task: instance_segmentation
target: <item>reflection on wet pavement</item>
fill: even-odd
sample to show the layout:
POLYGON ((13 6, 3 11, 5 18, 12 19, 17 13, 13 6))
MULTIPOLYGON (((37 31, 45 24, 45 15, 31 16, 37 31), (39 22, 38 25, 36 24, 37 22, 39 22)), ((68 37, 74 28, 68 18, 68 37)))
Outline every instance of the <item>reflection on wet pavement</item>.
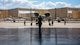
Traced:
POLYGON ((8 28, 10 29, 6 28, 0 28, 0 45, 80 45, 80 28, 42 28, 42 38, 39 38, 38 32, 38 28, 25 28, 21 29, 17 28, 8 28), (56 36, 56 37, 55 38, 55 36, 56 36))

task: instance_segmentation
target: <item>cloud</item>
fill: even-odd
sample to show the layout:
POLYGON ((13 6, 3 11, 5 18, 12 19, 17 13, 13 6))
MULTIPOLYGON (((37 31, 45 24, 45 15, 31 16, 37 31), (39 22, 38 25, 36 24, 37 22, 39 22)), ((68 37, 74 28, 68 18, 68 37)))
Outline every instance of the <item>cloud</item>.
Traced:
POLYGON ((7 7, 14 5, 11 3, 7 4, 3 5, 7 7))
POLYGON ((12 7, 17 8, 17 7, 24 8, 30 8, 43 9, 48 9, 55 8, 68 7, 80 7, 80 5, 72 6, 72 4, 65 2, 50 2, 52 1, 45 2, 41 2, 41 3, 37 0, 1 0, 0 7, 4 7, 5 9, 10 8, 14 8, 12 7))
POLYGON ((43 2, 38 4, 30 3, 30 4, 32 8, 41 9, 47 9, 52 8, 56 6, 56 4, 52 2, 43 2))
POLYGON ((9 0, 0 0, 0 3, 7 2, 9 0))
POLYGON ((19 7, 27 7, 25 8, 29 7, 30 8, 33 4, 34 3, 39 1, 33 0, 0 0, 0 6, 4 7, 2 6, 9 7, 13 7, 11 8, 16 7, 14 8, 19 7))
POLYGON ((76 5, 75 8, 80 8, 80 5, 76 5))
POLYGON ((56 4, 50 1, 50 2, 47 3, 46 1, 47 5, 57 6, 56 5, 56 4))
POLYGON ((71 4, 64 2, 54 2, 48 1, 50 2, 43 2, 39 4, 34 4, 36 5, 33 4, 31 5, 33 8, 44 9, 56 8, 67 7, 71 7, 71 4))
POLYGON ((0 9, 6 9, 8 7, 4 6, 0 6, 0 9))
POLYGON ((34 8, 41 8, 41 9, 46 7, 45 2, 43 2, 39 4, 33 4, 31 5, 33 9, 34 8))
POLYGON ((25 3, 29 1, 27 0, 13 0, 11 1, 15 3, 16 2, 25 3))
POLYGON ((3 0, 7 2, 9 0, 3 0))
POLYGON ((61 6, 62 7, 71 7, 71 4, 64 2, 56 2, 57 7, 61 6))

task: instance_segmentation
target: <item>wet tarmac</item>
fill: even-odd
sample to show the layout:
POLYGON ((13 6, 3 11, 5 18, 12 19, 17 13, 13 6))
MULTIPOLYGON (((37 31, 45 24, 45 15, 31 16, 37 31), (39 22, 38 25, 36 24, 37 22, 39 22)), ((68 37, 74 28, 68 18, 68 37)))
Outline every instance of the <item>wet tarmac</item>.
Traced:
POLYGON ((0 45, 80 45, 80 28, 43 28, 41 29, 42 33, 42 38, 39 38, 39 35, 38 30, 39 32, 38 28, 0 28, 0 45))

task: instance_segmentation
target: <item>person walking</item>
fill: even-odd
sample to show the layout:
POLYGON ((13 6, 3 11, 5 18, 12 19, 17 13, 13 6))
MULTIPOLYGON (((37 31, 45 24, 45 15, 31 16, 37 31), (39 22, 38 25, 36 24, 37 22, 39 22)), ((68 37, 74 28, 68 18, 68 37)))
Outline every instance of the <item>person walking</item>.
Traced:
POLYGON ((15 22, 15 18, 13 18, 13 22, 15 22))
POLYGON ((66 18, 64 21, 64 25, 66 25, 66 18))
POLYGON ((52 25, 53 27, 53 23, 54 23, 52 20, 52 25))
POLYGON ((49 25, 50 26, 51 26, 51 22, 50 24, 51 19, 48 19, 49 25))
POLYGON ((26 26, 26 20, 24 20, 24 26, 26 26))

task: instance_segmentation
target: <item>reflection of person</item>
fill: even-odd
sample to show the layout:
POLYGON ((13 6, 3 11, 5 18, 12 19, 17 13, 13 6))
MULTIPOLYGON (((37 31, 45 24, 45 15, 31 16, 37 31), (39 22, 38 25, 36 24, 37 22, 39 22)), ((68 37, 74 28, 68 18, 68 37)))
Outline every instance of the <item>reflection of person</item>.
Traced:
POLYGON ((39 38, 43 37, 42 36, 41 30, 42 22, 42 17, 40 15, 38 18, 39 30, 39 38))
POLYGON ((38 21, 39 26, 41 27, 42 23, 42 18, 43 17, 39 16, 38 21))

